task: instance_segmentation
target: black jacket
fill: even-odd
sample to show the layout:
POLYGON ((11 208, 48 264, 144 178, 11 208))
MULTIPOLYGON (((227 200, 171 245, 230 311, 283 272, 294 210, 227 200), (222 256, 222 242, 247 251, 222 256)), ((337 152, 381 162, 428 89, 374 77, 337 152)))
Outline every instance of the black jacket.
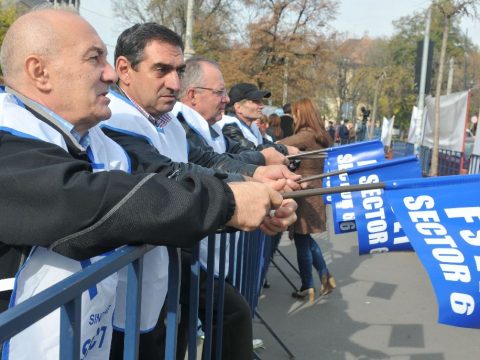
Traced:
MULTIPOLYGON (((258 165, 262 166, 265 165, 265 157, 258 151, 252 150, 229 138, 224 135, 226 146, 226 155, 232 159, 240 161, 244 163, 258 165)), ((189 144, 206 149, 213 150, 205 139, 191 128, 180 112, 178 118, 186 132, 189 144)), ((209 127, 211 135, 214 137, 222 136, 211 127, 209 127)))
POLYGON ((214 152, 212 148, 205 148, 189 142, 188 151, 188 163, 174 162, 169 158, 163 155, 145 139, 138 137, 132 136, 107 128, 102 128, 104 133, 124 148, 132 160, 132 169, 134 173, 155 172, 160 172, 165 171, 179 175, 191 172, 207 175, 216 175, 227 179, 227 181, 244 181, 243 175, 251 176, 258 167, 254 165, 249 165, 232 159, 227 156, 220 154, 214 152))
POLYGON ((270 147, 274 147, 278 151, 284 155, 288 155, 288 150, 284 145, 271 143, 271 142, 261 145, 256 146, 254 143, 245 138, 242 131, 236 123, 230 123, 223 126, 222 131, 225 137, 229 138, 237 142, 241 145, 251 150, 255 150, 260 151, 266 148, 270 147))
POLYGON ((215 177, 189 174, 175 180, 167 178, 173 173, 166 171, 155 174, 132 175, 119 171, 93 173, 89 162, 80 155, 72 155, 56 145, 41 141, 22 138, 0 131, 0 199, 0 213, 2 221, 1 243, 14 246, 35 245, 47 247, 63 255, 76 259, 90 258, 125 244, 136 244, 145 243, 183 247, 191 246, 197 241, 225 224, 233 213, 231 199, 233 195, 224 182, 215 177), (203 214, 193 221, 191 214, 203 214))

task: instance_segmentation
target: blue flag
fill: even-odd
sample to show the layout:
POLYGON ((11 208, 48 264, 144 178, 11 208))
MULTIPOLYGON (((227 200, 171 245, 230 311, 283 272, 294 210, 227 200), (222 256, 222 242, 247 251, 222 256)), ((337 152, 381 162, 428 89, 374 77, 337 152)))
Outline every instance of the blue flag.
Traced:
MULTIPOLYGON (((328 150, 328 156, 326 162, 328 171, 332 171, 348 169, 353 167, 366 165, 384 161, 385 159, 383 146, 382 142, 378 140, 361 142, 330 148, 328 150)), ((332 202, 334 230, 336 234, 351 232, 356 230, 355 217, 351 193, 342 193, 324 197, 325 204, 332 202)), ((349 185, 348 176, 345 174, 337 176, 333 176, 324 180, 323 187, 344 186, 349 185)))
MULTIPOLYGON (((407 237, 403 231, 384 195, 383 189, 373 189, 354 192, 352 194, 352 200, 354 205, 356 226, 358 234, 359 248, 359 254, 366 254, 378 252, 399 251, 408 251, 412 249, 407 237)), ((348 176, 350 184, 362 184, 384 182, 382 181, 404 178, 417 178, 422 176, 420 165, 416 155, 403 158, 385 161, 380 163, 349 169, 348 176)))
POLYGON ((456 326, 475 328, 480 328, 480 200, 480 175, 464 175, 421 179, 392 181, 386 183, 385 194, 392 208, 431 279, 439 306, 439 322, 456 326))

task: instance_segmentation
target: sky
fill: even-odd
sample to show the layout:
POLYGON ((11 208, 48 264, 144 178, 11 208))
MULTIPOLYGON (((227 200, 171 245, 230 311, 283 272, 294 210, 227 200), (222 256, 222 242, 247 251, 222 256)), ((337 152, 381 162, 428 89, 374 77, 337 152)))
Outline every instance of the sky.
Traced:
MULTIPOLYGON (((365 35, 372 37, 387 37, 392 35, 393 31, 392 21, 396 20, 403 16, 412 14, 427 8, 430 3, 430 0, 341 0, 336 20, 329 24, 334 28, 342 32, 348 33, 350 37, 361 37, 365 35)), ((123 29, 121 25, 114 19, 110 0, 99 1, 97 0, 81 0, 80 12, 95 28, 106 44, 109 52, 109 60, 113 62, 113 52, 116 39, 123 29)), ((461 20, 461 27, 463 32, 468 31, 468 35, 476 45, 480 47, 480 20, 470 20, 466 18, 461 20)))

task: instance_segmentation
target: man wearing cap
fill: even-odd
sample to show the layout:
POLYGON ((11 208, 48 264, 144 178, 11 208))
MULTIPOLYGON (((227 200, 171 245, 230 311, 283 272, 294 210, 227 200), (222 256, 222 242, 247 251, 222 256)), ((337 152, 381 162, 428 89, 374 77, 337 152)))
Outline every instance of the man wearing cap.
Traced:
POLYGON ((266 143, 265 142, 254 120, 261 118, 263 106, 263 99, 271 96, 271 92, 264 90, 259 90, 256 85, 247 83, 240 83, 233 86, 229 92, 230 104, 233 112, 233 116, 225 115, 219 123, 225 136, 229 137, 246 147, 252 149, 261 150, 264 148, 272 146, 278 151, 285 155, 298 153, 298 149, 291 147, 278 144, 266 143))

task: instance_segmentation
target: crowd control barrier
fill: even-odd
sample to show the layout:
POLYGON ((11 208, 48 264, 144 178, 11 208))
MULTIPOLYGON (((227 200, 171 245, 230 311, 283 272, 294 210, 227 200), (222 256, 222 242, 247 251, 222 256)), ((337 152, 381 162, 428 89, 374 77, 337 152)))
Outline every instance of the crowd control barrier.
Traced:
MULTIPOLYGON (((457 175, 462 173, 464 169, 469 169, 469 173, 478 173, 480 164, 478 159, 475 155, 471 155, 468 159, 464 153, 456 151, 444 149, 439 149, 438 162, 438 176, 457 175), (470 165, 471 161, 474 164, 470 165)), ((414 154, 414 144, 400 141, 394 141, 392 145, 392 150, 393 158, 398 158, 408 156, 414 154)), ((422 145, 419 150, 419 158, 421 162, 423 176, 428 176, 430 172, 432 153, 432 149, 422 145)))
POLYGON ((393 158, 397 158, 409 156, 414 154, 414 144, 413 144, 406 142, 395 140, 396 141, 392 141, 392 154, 393 158))
MULTIPOLYGON (((6 340, 60 307, 60 353, 59 358, 63 360, 80 359, 81 355, 80 332, 81 294, 95 284, 123 267, 128 266, 127 310, 124 355, 124 359, 138 359, 140 311, 140 301, 143 255, 153 248, 147 245, 136 247, 127 246, 121 248, 99 261, 94 263, 33 297, 0 314, 0 342, 6 340)), ((208 246, 206 300, 206 320, 203 326, 205 336, 203 345, 204 359, 221 358, 224 296, 225 281, 229 281, 245 298, 250 306, 252 317, 256 314, 256 309, 260 293, 271 254, 271 239, 258 230, 250 233, 241 232, 221 235, 220 239, 213 235, 209 237, 208 246), (219 273, 215 275, 215 242, 220 241, 219 273), (217 292, 214 291, 214 281, 218 281, 217 292), (228 256, 229 268, 224 266, 228 256), (213 332, 215 320, 217 332, 213 332), (227 243, 231 245, 226 253, 227 243)), ((165 355, 165 359, 175 359, 177 348, 177 326, 179 318, 180 262, 179 248, 168 248, 169 256, 169 284, 166 302, 167 318, 165 355)), ((197 359, 197 330, 199 287, 199 277, 201 269, 199 258, 199 245, 194 247, 190 271, 189 332, 188 359, 197 359)), ((284 349, 293 358, 290 352, 264 320, 257 314, 260 319, 284 349)))
POLYGON ((470 157, 469 161, 468 172, 470 174, 480 174, 480 156, 478 155, 472 154, 470 157))

